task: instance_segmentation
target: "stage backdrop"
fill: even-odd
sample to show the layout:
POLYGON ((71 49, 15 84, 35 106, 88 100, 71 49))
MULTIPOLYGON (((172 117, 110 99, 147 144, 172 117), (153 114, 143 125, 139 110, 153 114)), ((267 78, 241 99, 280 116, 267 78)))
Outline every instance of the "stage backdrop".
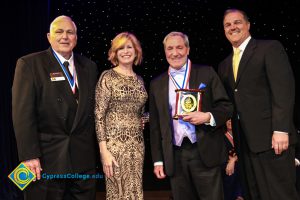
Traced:
MULTIPOLYGON (((142 65, 135 68, 136 72, 143 77, 148 88, 150 80, 168 68, 164 55, 162 41, 165 35, 172 31, 182 31, 189 36, 191 48, 190 55, 192 62, 212 65, 214 67, 231 52, 231 47, 223 34, 222 17, 225 9, 234 7, 242 9, 248 13, 251 24, 251 33, 254 38, 277 39, 281 41, 286 49, 295 73, 297 85, 299 85, 300 57, 300 33, 297 29, 300 27, 299 0, 281 1, 243 0, 233 1, 225 0, 221 1, 195 0, 101 0, 42 0, 38 1, 26 0, 21 2, 4 0, 3 6, 0 8, 4 26, 2 30, 3 40, 1 47, 2 56, 0 60, 1 64, 0 70, 1 80, 0 86, 2 91, 0 99, 1 112, 0 128, 1 132, 0 139, 0 153, 1 157, 0 170, 0 199, 16 199, 18 189, 7 180, 8 173, 18 164, 13 130, 11 120, 11 87, 16 59, 23 55, 48 48, 48 43, 46 37, 50 23, 57 15, 68 15, 76 22, 78 29, 78 45, 75 50, 80 53, 85 55, 97 63, 100 71, 111 68, 111 64, 107 60, 107 53, 112 39, 120 32, 127 31, 134 33, 141 42, 144 58, 142 65)), ((149 129, 147 125, 144 133, 146 146, 146 151, 144 177, 145 190, 169 189, 168 181, 158 181, 154 178, 149 146, 149 129)), ((103 182, 99 181, 99 190, 104 190, 103 182)), ((299 86, 297 86, 297 103, 299 98, 299 86)))
MULTIPOLYGON (((135 68, 136 72, 143 77, 148 88, 150 80, 167 69, 168 65, 165 60, 162 41, 166 34, 172 31, 180 31, 186 33, 189 37, 191 49, 190 54, 191 61, 195 63, 202 63, 211 65, 216 69, 219 62, 225 58, 232 50, 232 48, 224 35, 222 21, 224 11, 228 8, 236 7, 245 10, 249 16, 251 24, 250 32, 254 38, 271 39, 276 39, 281 41, 286 49, 295 72, 299 75, 300 61, 300 32, 296 30, 300 23, 299 11, 295 9, 300 7, 299 1, 272 1, 272 3, 268 3, 261 1, 219 1, 173 0, 169 1, 147 0, 108 0, 104 1, 68 0, 53 5, 52 18, 58 15, 68 15, 72 17, 78 26, 78 42, 77 51, 89 57, 97 63, 100 71, 111 68, 111 64, 107 59, 108 51, 110 47, 111 40, 120 32, 127 31, 134 33, 140 41, 143 49, 144 57, 142 65, 135 68)), ((168 187, 167 183, 163 183, 156 181, 152 173, 153 167, 151 160, 149 145, 149 131, 147 126, 144 133, 146 148, 144 183, 145 189, 163 189, 168 187)))

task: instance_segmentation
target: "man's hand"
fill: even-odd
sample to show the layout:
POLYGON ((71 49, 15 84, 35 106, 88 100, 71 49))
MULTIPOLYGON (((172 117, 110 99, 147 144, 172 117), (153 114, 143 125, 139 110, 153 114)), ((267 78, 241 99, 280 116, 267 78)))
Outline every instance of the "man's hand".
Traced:
POLYGON ((183 120, 189 122, 194 125, 198 125, 206 123, 209 123, 210 121, 211 116, 210 115, 207 111, 206 113, 197 111, 195 112, 187 113, 183 118, 183 120))
POLYGON ((158 166, 154 166, 154 173, 158 179, 164 179, 166 176, 163 169, 163 165, 156 165, 158 166))
MULTIPOLYGON (((23 161, 23 162, 36 176, 37 180, 40 180, 41 176, 42 167, 41 169, 41 167, 39 158, 34 158, 36 159, 32 159, 23 161)), ((32 180, 35 181, 36 181, 36 179, 32 180)))
POLYGON ((274 153, 279 155, 280 154, 284 151, 288 149, 289 143, 289 135, 286 133, 274 131, 273 133, 272 140, 272 147, 274 150, 276 152, 274 153))

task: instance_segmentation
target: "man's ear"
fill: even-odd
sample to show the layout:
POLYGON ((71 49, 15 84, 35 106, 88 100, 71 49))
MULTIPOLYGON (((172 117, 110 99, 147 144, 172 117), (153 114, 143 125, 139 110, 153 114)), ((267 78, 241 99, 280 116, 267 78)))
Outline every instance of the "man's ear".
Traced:
POLYGON ((49 42, 50 40, 50 33, 47 33, 47 38, 49 42))

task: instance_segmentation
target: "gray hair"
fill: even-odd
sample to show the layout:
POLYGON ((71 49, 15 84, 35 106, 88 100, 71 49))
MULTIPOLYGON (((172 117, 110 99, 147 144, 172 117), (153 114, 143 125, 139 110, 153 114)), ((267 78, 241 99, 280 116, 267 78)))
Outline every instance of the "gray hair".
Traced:
POLYGON ((49 29, 49 31, 50 33, 53 28, 53 26, 55 23, 64 19, 66 19, 70 20, 73 24, 75 29, 75 33, 77 33, 77 27, 75 23, 70 17, 63 15, 56 17, 51 23, 49 29))
POLYGON ((175 36, 179 36, 183 38, 185 46, 188 48, 190 47, 189 44, 189 40, 187 35, 181 32, 179 32, 173 31, 166 35, 163 41, 164 48, 165 48, 166 42, 167 41, 169 37, 175 36))

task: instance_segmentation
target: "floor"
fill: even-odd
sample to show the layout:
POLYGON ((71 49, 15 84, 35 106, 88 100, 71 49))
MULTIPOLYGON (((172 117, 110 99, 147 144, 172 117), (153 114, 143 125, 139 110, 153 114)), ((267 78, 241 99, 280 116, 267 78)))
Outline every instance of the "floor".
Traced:
MULTIPOLYGON (((171 194, 171 192, 169 191, 144 191, 144 200, 170 200, 172 199, 171 194)), ((105 192, 97 192, 97 196, 96 200, 104 200, 105 198, 105 192)))

